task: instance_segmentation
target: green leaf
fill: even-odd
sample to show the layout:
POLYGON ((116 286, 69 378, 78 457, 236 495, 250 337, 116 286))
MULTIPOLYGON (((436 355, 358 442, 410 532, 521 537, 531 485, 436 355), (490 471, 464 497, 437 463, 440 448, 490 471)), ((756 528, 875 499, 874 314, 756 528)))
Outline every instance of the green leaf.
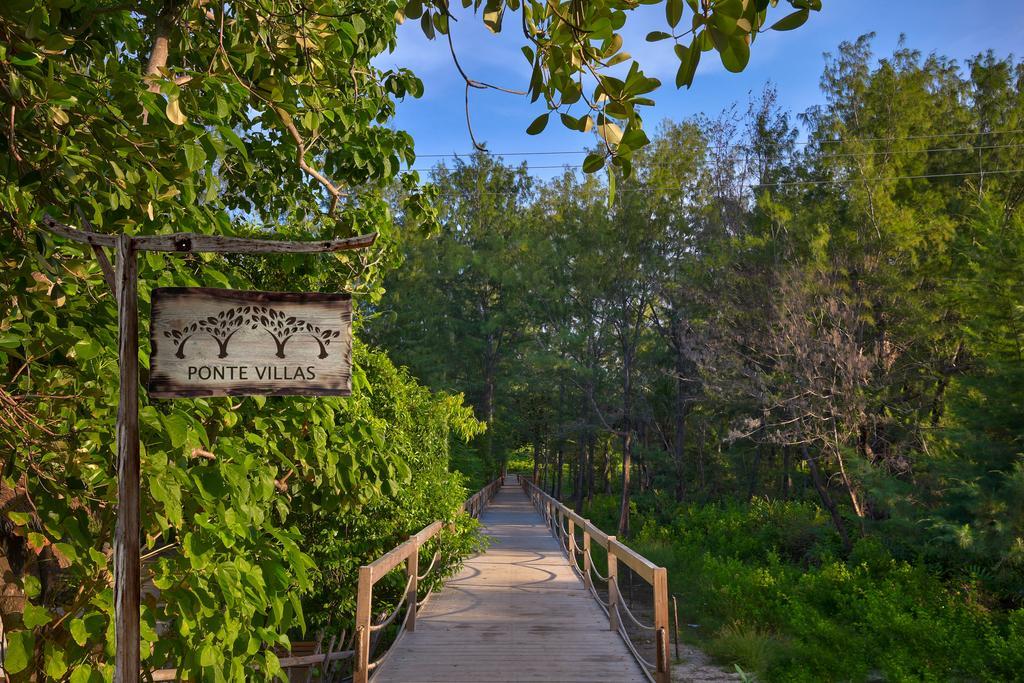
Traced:
POLYGON ((431 15, 429 12, 424 12, 420 20, 421 25, 421 29, 427 38, 433 40, 435 37, 435 30, 431 15))
POLYGON ((44 650, 44 672, 52 679, 57 680, 61 679, 67 670, 68 665, 65 659, 65 650, 55 643, 46 643, 44 650))
POLYGON ((604 155, 596 153, 589 153, 584 161, 582 168, 585 173, 593 173, 604 167, 605 161, 604 155))
POLYGON ((211 667, 217 663, 217 651, 211 644, 207 643, 202 646, 200 651, 199 660, 200 665, 206 667, 211 667))
POLYGON ((654 42, 663 40, 671 38, 671 34, 661 31, 652 31, 647 34, 646 39, 649 42, 654 42))
POLYGON ((543 131, 547 125, 550 111, 537 117, 529 126, 526 131, 528 135, 536 135, 543 131))
POLYGON ((727 38, 719 49, 719 54, 725 68, 731 72, 736 73, 742 72, 748 63, 750 56, 750 50, 743 35, 730 38, 727 38))
POLYGON ((649 144, 649 138, 643 129, 634 127, 628 130, 623 136, 620 145, 631 150, 637 150, 649 144))
POLYGON ((686 86, 688 89, 692 84, 698 64, 699 64, 701 52, 695 44, 688 47, 676 44, 675 50, 680 59, 680 65, 676 75, 676 88, 686 86))
POLYGON ((202 167, 205 161, 205 155, 200 145, 190 144, 183 145, 183 150, 187 166, 190 171, 197 171, 202 167))
POLYGON ((608 182, 608 192, 607 205, 610 209, 614 204, 616 187, 616 174, 609 168, 607 172, 608 182))
POLYGON ((31 513, 25 512, 8 511, 7 515, 11 522, 16 526, 27 526, 31 518, 31 513))
POLYGON ((667 0, 665 8, 667 22, 673 29, 677 26, 682 17, 683 5, 683 0, 667 0))
POLYGON ((7 639, 5 657, 3 662, 4 668, 8 674, 19 673, 27 668, 31 660, 34 647, 34 634, 30 631, 17 631, 5 634, 7 639))
POLYGON ((185 417, 180 414, 163 415, 161 419, 164 429, 169 437, 173 448, 180 448, 186 442, 188 427, 188 423, 185 417))
POLYGON ((74 668, 70 677, 70 683, 89 683, 94 670, 90 664, 77 664, 74 668))
POLYGON ((45 607, 29 604, 27 604, 23 613, 23 621, 26 628, 33 629, 46 624, 52 620, 52 616, 45 607))
POLYGON ((73 349, 74 357, 81 361, 88 361, 98 356, 103 347, 95 340, 90 338, 86 338, 81 340, 74 345, 73 349))
POLYGON ((771 26, 771 30, 784 31, 789 31, 800 27, 806 22, 809 16, 809 9, 802 9, 788 15, 771 26))
POLYGON ((22 580, 25 593, 29 598, 35 598, 41 593, 41 585, 40 581, 36 576, 29 574, 24 574, 22 580))
POLYGON ((315 447, 321 452, 327 449, 327 434, 323 427, 315 426, 312 431, 315 447))
POLYGON ((84 619, 78 618, 73 618, 69 624, 69 630, 75 642, 80 646, 85 646, 88 641, 88 633, 84 619))

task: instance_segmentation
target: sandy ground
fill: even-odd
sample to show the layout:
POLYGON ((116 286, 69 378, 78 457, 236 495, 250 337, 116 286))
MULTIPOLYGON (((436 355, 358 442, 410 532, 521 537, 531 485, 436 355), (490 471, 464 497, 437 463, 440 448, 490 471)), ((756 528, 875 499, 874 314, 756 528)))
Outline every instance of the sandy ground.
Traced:
POLYGON ((672 669, 672 680, 679 683, 705 683, 742 680, 738 674, 729 671, 713 663, 710 657, 696 647, 681 642, 679 648, 682 662, 673 662, 672 669))

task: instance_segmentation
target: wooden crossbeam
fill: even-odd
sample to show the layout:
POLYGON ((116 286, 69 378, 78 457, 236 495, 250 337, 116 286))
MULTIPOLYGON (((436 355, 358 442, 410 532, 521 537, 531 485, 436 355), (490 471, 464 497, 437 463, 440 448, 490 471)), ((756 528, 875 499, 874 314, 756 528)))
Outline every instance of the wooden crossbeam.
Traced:
MULTIPOLYGON (((161 235, 144 235, 132 237, 136 251, 187 253, 238 253, 255 254, 264 253, 319 254, 361 249, 374 245, 379 233, 374 232, 353 237, 328 240, 299 241, 264 239, 190 233, 176 233, 161 235)), ((94 247, 117 247, 119 236, 71 227, 46 215, 40 223, 49 231, 77 242, 89 244, 94 247)))

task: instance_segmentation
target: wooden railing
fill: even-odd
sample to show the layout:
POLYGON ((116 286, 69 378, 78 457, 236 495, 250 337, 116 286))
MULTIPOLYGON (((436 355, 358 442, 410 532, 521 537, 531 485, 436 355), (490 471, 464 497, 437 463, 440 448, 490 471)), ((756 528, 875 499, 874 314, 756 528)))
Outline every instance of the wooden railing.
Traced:
MULTIPOLYGON (((377 668, 387 657, 387 653, 375 661, 370 662, 372 635, 394 623, 403 607, 407 605, 405 615, 399 629, 399 633, 415 631, 417 610, 429 600, 429 595, 422 600, 418 600, 418 584, 429 575, 437 559, 436 553, 427 572, 419 574, 419 549, 444 528, 442 521, 435 521, 403 543, 368 565, 360 566, 359 573, 356 611, 355 654, 353 665, 353 683, 367 683, 370 672, 377 668), (407 580, 403 596, 390 615, 375 624, 371 624, 373 592, 374 585, 404 561, 407 580)), ((503 484, 503 478, 499 477, 469 498, 463 505, 465 512, 477 519, 503 484)))
MULTIPOLYGON (((445 522, 435 521, 370 564, 359 567, 355 634, 353 648, 334 650, 335 640, 331 641, 326 652, 282 657, 279 664, 285 669, 316 666, 321 668, 320 681, 333 680, 329 672, 331 662, 352 658, 353 683, 367 683, 370 672, 382 663, 387 653, 375 662, 370 661, 374 633, 380 632, 395 622, 403 607, 408 605, 398 632, 414 631, 417 610, 430 598, 429 594, 422 600, 418 600, 419 582, 429 577, 440 555, 436 552, 426 572, 419 573, 419 550, 445 527, 445 522), (404 561, 407 579, 403 596, 390 615, 372 624, 373 586, 404 561)), ((463 506, 464 512, 477 519, 503 484, 503 478, 499 477, 466 500, 463 506)), ((153 681, 174 681, 183 680, 176 669, 163 669, 151 672, 153 681)), ((311 670, 305 680, 313 680, 311 670)))
POLYGON ((480 514, 504 483, 504 476, 500 476, 465 501, 463 509, 474 518, 478 518, 480 514))
POLYGON ((581 577, 585 585, 608 616, 610 628, 620 635, 635 657, 657 683, 670 683, 668 596, 667 570, 654 564, 541 490, 528 476, 520 475, 519 479, 525 492, 545 519, 565 550, 572 566, 581 577), (619 584, 619 565, 620 561, 653 587, 653 625, 646 624, 633 613, 623 599, 619 584), (636 628, 653 633, 655 645, 655 662, 650 662, 640 654, 627 631, 623 614, 636 628), (594 566, 591 548, 594 543, 607 551, 607 576, 600 575, 594 566), (607 601, 601 598, 595 587, 594 580, 607 584, 607 601), (577 540, 577 527, 582 534, 582 540, 577 540), (577 561, 577 555, 582 561, 582 567, 577 561))

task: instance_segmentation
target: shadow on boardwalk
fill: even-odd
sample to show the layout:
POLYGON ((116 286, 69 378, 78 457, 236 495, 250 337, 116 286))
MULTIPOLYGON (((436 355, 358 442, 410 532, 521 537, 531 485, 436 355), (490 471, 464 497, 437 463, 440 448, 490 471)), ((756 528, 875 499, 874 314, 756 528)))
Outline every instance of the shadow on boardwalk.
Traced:
POLYGON ((481 517, 485 533, 492 539, 489 550, 467 561, 463 570, 446 584, 417 617, 416 632, 405 633, 373 679, 374 683, 480 682, 497 683, 508 681, 642 682, 648 680, 617 634, 609 629, 607 619, 569 565, 559 545, 518 485, 508 482, 481 517))

